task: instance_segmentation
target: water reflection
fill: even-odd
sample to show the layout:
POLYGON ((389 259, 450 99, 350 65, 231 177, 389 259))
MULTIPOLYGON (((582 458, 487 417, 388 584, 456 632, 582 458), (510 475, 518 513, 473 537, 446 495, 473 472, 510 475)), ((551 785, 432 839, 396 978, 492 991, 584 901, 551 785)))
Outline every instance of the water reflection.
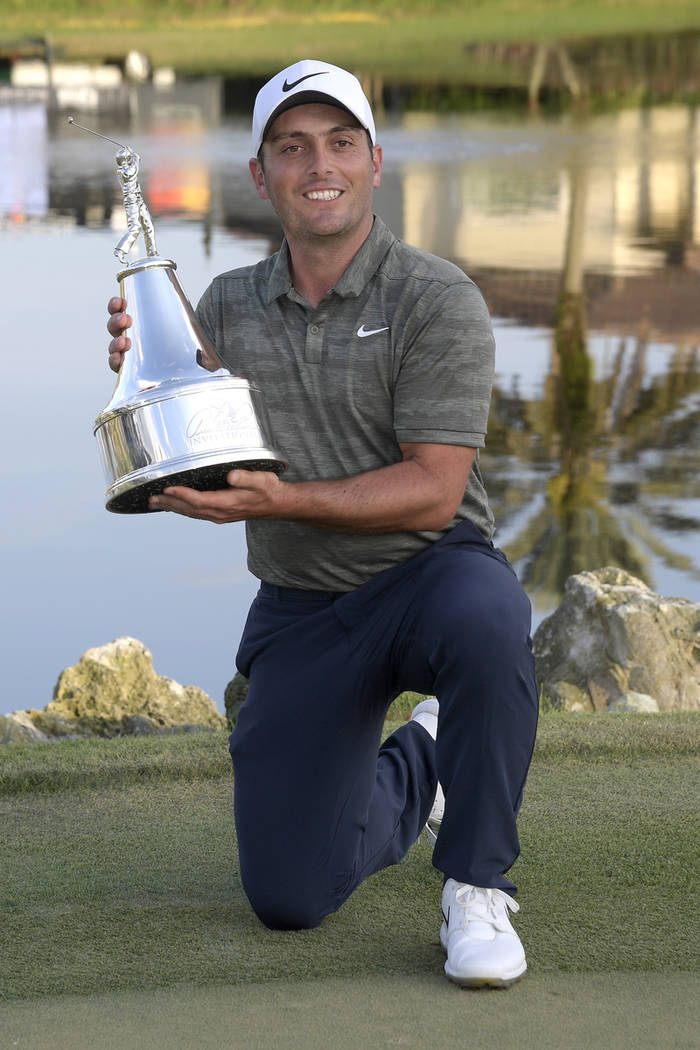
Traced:
MULTIPOLYGON (((386 112, 381 134, 387 162, 377 210, 404 239, 460 263, 481 287, 496 322, 497 374, 484 466, 499 527, 498 540, 517 564, 540 618, 556 604, 568 574, 606 564, 621 564, 663 592, 700 599, 700 273, 700 143, 696 108, 678 104, 597 115, 451 114, 386 112)), ((12 259, 4 285, 11 307, 7 341, 33 351, 33 375, 11 354, 3 359, 6 448, 27 428, 25 405, 32 399, 32 429, 22 457, 3 469, 3 481, 12 487, 50 448, 61 469, 9 514, 9 559, 30 548, 33 567, 16 580, 21 595, 3 632, 12 649, 21 652, 25 637, 47 634, 48 666, 19 670, 5 707, 44 705, 57 672, 87 647, 120 633, 140 634, 155 651, 158 670, 201 685, 220 700, 253 583, 242 568, 242 536, 189 523, 130 521, 127 536, 101 508, 101 483, 89 427, 106 396, 103 305, 115 280, 112 250, 125 223, 111 147, 84 136, 36 105, 0 105, 0 142, 5 160, 0 177, 0 225, 12 259), (71 565, 70 585, 83 597, 57 618, 55 602, 45 600, 60 561, 71 565), (136 546, 141 558, 122 558, 119 594, 99 559, 125 543, 136 546), (55 333, 71 332, 70 367, 56 370, 55 333), (36 290, 54 304, 52 317, 36 308, 36 290), (111 595, 105 609, 94 610, 97 587, 111 595), (45 532, 47 486, 53 513, 45 532), (43 686, 31 685, 31 674, 41 674, 43 686)), ((273 251, 280 238, 276 221, 248 184, 248 122, 223 113, 221 83, 216 79, 158 89, 152 83, 131 89, 129 110, 84 121, 141 153, 143 184, 164 254, 175 257, 188 294, 195 300, 213 274, 273 251)))
POLYGON ((697 347, 669 351, 663 373, 650 376, 648 369, 649 344, 641 338, 607 346, 599 375, 586 343, 583 296, 562 292, 551 348, 550 367, 540 399, 523 399, 516 390, 497 389, 491 421, 487 470, 500 481, 494 500, 497 517, 504 529, 525 510, 525 517, 504 543, 539 611, 546 612, 557 602, 569 574, 609 564, 620 565, 653 586, 659 583, 660 565, 685 576, 687 594, 699 592, 698 539, 700 528, 700 447, 700 372, 697 347), (692 554, 682 553, 677 536, 692 537, 692 554))
POLYGON ((20 223, 31 217, 48 215, 48 148, 47 113, 43 105, 29 104, 12 106, 0 106, 0 155, 3 159, 0 169, 0 213, 11 222, 20 223))
MULTIPOLYGON (((471 142, 473 154, 458 165, 435 166, 431 158, 404 165, 404 233, 407 241, 429 243, 438 254, 468 261, 472 268, 512 267, 559 271, 569 218, 574 175, 585 174, 587 186, 586 270, 619 274, 660 267, 667 261, 679 261, 700 242, 700 181, 697 176, 700 151, 697 111, 693 107, 669 106, 585 118, 573 116, 495 126, 487 116, 456 121, 454 130, 471 142), (505 152, 502 165, 495 165, 490 144, 496 135, 505 152)), ((405 130, 421 138, 428 117, 411 114, 404 122, 405 130)))

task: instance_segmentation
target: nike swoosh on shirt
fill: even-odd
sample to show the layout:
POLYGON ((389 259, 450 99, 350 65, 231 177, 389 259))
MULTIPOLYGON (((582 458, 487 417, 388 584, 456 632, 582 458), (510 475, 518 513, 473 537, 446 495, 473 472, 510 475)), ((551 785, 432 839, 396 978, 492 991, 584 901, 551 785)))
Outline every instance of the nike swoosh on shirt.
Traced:
POLYGON ((287 83, 286 77, 281 90, 286 93, 291 90, 304 81, 312 77, 320 75, 325 75, 329 71, 319 71, 319 72, 308 74, 291 83, 287 83))
POLYGON ((385 331, 389 330, 389 326, 382 327, 373 329, 365 329, 364 323, 357 331, 357 337, 363 338, 385 331))

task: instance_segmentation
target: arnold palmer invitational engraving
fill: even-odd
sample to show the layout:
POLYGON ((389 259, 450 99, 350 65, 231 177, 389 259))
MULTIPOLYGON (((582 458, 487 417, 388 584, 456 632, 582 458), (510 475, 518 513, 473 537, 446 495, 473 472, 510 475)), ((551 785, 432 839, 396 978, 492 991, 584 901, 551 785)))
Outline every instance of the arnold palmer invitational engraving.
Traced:
POLYGON ((232 444, 247 444, 256 432, 257 423, 251 405, 234 405, 227 401, 222 404, 211 404, 199 409, 190 420, 186 430, 186 436, 195 444, 207 444, 215 435, 225 435, 232 444))

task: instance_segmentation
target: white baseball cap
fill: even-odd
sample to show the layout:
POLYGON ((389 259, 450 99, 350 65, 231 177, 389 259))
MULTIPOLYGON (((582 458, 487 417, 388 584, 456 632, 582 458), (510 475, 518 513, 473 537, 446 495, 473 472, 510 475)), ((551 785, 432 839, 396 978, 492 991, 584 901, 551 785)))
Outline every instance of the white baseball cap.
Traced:
POLYGON ((252 131, 253 153, 257 155, 266 133, 273 120, 287 109, 309 102, 320 102, 339 106, 349 111, 368 132, 374 146, 376 135, 374 121, 370 105, 357 78, 346 70, 330 64, 313 60, 302 60, 283 70, 265 84, 258 93, 254 106, 252 131))

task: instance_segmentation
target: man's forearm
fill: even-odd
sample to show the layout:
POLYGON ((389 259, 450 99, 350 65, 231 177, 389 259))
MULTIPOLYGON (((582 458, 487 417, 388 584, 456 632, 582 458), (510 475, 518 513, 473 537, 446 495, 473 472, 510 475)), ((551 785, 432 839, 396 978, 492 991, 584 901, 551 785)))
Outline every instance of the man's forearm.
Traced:
POLYGON ((405 460, 396 464, 349 478, 330 481, 282 483, 280 494, 279 517, 284 520, 300 521, 318 527, 340 532, 374 534, 403 531, 440 530, 451 521, 457 508, 432 479, 426 477, 426 470, 417 461, 405 460))
POLYGON ((441 530, 452 520, 463 496, 475 451, 468 447, 414 444, 401 446, 403 458, 400 462, 355 476, 339 480, 286 482, 271 473, 236 470, 228 474, 230 488, 214 492, 201 492, 181 487, 170 488, 150 501, 152 509, 168 510, 217 523, 247 520, 284 520, 302 522, 334 531, 354 533, 383 533, 401 531, 441 530))

